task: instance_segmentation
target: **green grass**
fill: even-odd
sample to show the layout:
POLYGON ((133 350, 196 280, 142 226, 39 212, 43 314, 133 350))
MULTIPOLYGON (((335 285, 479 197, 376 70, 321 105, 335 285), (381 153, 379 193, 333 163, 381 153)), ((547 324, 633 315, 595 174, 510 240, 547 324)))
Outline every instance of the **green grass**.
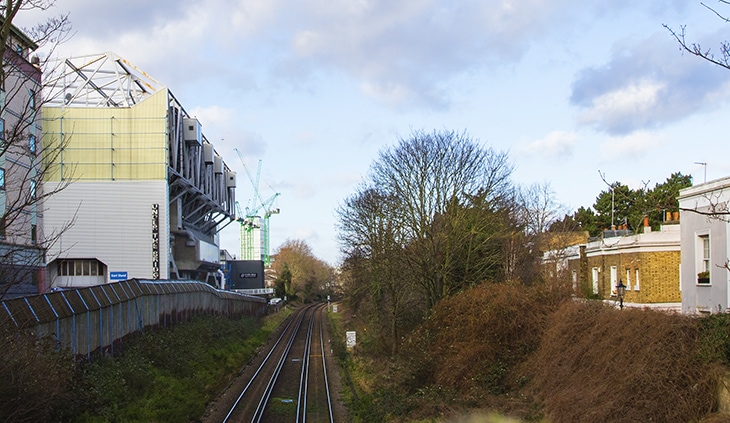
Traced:
POLYGON ((235 320, 222 317, 206 316, 169 328, 147 332, 125 343, 123 354, 118 357, 99 359, 83 367, 78 384, 79 401, 76 405, 76 422, 147 422, 196 421, 204 414, 206 404, 216 397, 250 359, 289 312, 283 311, 262 320, 247 317, 235 320))
POLYGON ((272 398, 269 402, 267 406, 268 411, 273 415, 281 417, 287 419, 293 419, 296 417, 297 407, 297 403, 295 399, 289 398, 272 398))

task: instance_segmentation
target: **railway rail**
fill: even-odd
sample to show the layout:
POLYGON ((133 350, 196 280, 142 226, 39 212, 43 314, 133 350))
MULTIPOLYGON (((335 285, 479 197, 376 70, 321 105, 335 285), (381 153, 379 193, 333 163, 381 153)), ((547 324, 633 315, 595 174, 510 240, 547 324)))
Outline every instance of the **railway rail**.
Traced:
POLYGON ((261 354, 263 358, 250 369, 251 376, 222 421, 226 423, 233 422, 335 422, 326 357, 327 344, 325 334, 325 304, 316 304, 300 308, 288 318, 282 331, 269 350, 261 354))

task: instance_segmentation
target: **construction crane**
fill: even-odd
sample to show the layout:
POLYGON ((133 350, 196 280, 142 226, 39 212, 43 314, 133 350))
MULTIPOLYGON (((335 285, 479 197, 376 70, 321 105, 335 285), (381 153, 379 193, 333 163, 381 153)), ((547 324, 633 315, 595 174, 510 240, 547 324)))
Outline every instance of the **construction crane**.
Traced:
POLYGON ((257 169, 256 178, 254 179, 245 163, 243 155, 237 148, 234 148, 252 185, 254 192, 253 196, 246 207, 245 215, 241 210, 240 205, 236 203, 237 211, 238 215, 237 219, 241 226, 240 230, 241 246, 241 260, 260 260, 264 261, 265 266, 269 267, 271 263, 270 250, 270 242, 269 219, 271 215, 280 213, 278 208, 273 208, 273 204, 275 200, 280 194, 276 193, 266 200, 262 199, 259 192, 259 186, 261 167, 261 160, 259 160, 257 169))
POLYGON ((256 217, 247 215, 242 212, 241 207, 238 201, 235 202, 237 214, 236 220, 240 223, 240 238, 241 242, 240 259, 243 260, 252 260, 257 259, 255 256, 254 229, 261 227, 257 225, 256 217))
POLYGON ((280 194, 276 192, 274 195, 262 203, 264 211, 263 222, 264 253, 262 258, 266 267, 270 267, 271 263, 270 250, 270 244, 269 219, 271 215, 280 213, 280 208, 273 208, 273 203, 280 194))

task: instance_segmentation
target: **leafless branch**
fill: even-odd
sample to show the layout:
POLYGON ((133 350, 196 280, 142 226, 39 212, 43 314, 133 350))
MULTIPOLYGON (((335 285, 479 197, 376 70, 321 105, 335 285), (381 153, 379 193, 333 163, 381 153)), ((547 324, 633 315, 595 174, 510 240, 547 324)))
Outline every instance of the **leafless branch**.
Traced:
MULTIPOLYGON (((721 14, 715 9, 709 6, 702 2, 700 4, 706 8, 711 11, 721 19, 726 22, 730 22, 730 19, 721 14)), ((730 1, 724 0, 718 0, 719 3, 722 3, 727 5, 730 4, 730 1)))
POLYGON ((48 258, 46 253, 74 223, 74 218, 49 233, 43 231, 44 202, 70 185, 74 180, 72 166, 70 175, 64 168, 64 176, 58 183, 47 183, 58 171, 59 156, 68 140, 43 139, 41 127, 41 110, 44 100, 41 95, 43 88, 41 76, 44 62, 29 57, 29 51, 36 45, 47 45, 52 48, 66 39, 70 31, 70 23, 67 15, 51 19, 22 34, 13 25, 13 20, 20 11, 32 9, 46 10, 54 5, 54 0, 3 0, 0 4, 0 57, 4 59, 0 70, 0 87, 3 97, 0 107, 2 126, 0 133, 0 171, 2 178, 0 193, 4 207, 0 209, 0 299, 4 298, 14 286, 27 285, 38 287, 48 258), (21 41, 22 48, 16 51, 15 46, 17 41, 21 41), (23 41, 27 37, 32 43, 23 41))
MULTIPOLYGON (((730 44, 727 40, 721 41, 719 55, 716 56, 709 48, 705 49, 698 43, 688 43, 686 39, 686 25, 681 26, 679 33, 666 24, 662 26, 666 28, 679 44, 681 49, 689 53, 716 65, 730 70, 730 44)), ((730 23, 730 19, 705 3, 700 4, 715 14, 719 18, 726 23, 730 23)), ((718 0, 719 4, 730 5, 730 1, 726 0, 718 0)))

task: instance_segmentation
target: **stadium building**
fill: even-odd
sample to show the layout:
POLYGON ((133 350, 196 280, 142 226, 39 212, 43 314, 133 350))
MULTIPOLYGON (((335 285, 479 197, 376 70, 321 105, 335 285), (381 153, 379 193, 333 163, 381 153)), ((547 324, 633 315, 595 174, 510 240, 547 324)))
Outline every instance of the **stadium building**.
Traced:
POLYGON ((133 278, 202 280, 217 286, 220 276, 218 231, 235 220, 235 196, 236 176, 203 134, 200 122, 186 111, 170 90, 124 59, 112 53, 61 59, 48 76, 43 114, 43 146, 49 151, 56 152, 56 167, 44 177, 44 186, 50 189, 65 184, 69 186, 46 200, 44 227, 47 233, 62 232, 48 250, 47 277, 49 288, 80 287, 133 278))

